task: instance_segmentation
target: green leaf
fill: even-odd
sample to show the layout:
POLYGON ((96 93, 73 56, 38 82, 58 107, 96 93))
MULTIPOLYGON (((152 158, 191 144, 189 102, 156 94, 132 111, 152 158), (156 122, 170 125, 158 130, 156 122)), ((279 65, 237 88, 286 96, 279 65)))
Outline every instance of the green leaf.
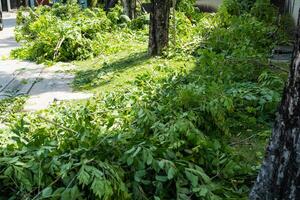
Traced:
POLYGON ((198 194, 202 197, 205 197, 209 191, 207 188, 208 187, 201 187, 200 193, 198 194))
POLYGON ((13 167, 10 166, 4 171, 4 175, 9 177, 10 176, 12 175, 13 171, 13 167))
POLYGON ((100 198, 103 199, 108 200, 109 198, 110 200, 113 195, 113 189, 110 181, 98 178, 95 178, 93 182, 91 187, 94 194, 100 198))
POLYGON ((91 188, 95 195, 99 197, 100 198, 105 194, 103 194, 105 191, 104 192, 105 188, 103 179, 97 178, 95 178, 91 186, 91 188))
POLYGON ((158 164, 160 168, 160 169, 164 169, 165 164, 165 160, 162 160, 158 162, 158 164))
POLYGON ((134 152, 132 156, 133 158, 140 152, 142 148, 140 147, 138 147, 135 152, 134 152))
POLYGON ((165 182, 169 179, 168 178, 167 176, 159 176, 157 174, 155 178, 157 178, 155 179, 161 182, 165 182))
POLYGON ((97 178, 103 177, 104 174, 102 174, 104 173, 95 167, 93 166, 87 166, 86 164, 85 168, 85 172, 86 171, 90 174, 92 175, 90 176, 99 177, 97 178))
POLYGON ((199 176, 200 178, 201 176, 202 181, 205 183, 209 184, 211 181, 210 177, 206 174, 202 168, 198 166, 196 166, 196 169, 187 168, 186 170, 190 172, 199 176))
POLYGON ((75 185, 76 186, 72 187, 70 191, 71 191, 70 194, 71 194, 71 198, 74 199, 79 199, 77 198, 81 196, 80 193, 80 192, 77 186, 75 185))
POLYGON ((75 200, 80 198, 81 196, 80 192, 77 186, 75 185, 74 187, 65 189, 66 190, 62 193, 61 198, 61 199, 66 200, 75 200))
POLYGON ((151 152, 149 152, 147 156, 147 162, 146 160, 147 165, 151 165, 153 160, 153 157, 151 152))
POLYGON ((185 173, 185 174, 187 178, 191 183, 193 187, 196 187, 198 184, 198 176, 195 176, 195 175, 191 173, 186 170, 185 173))
POLYGON ((57 189, 53 192, 52 197, 60 197, 63 192, 64 192, 65 188, 62 187, 57 189))
POLYGON ((88 174, 85 170, 85 166, 83 165, 80 170, 78 174, 77 179, 78 179, 80 184, 87 185, 90 183, 90 177, 89 172, 88 174))
POLYGON ((44 189, 43 189, 42 193, 42 197, 45 198, 46 198, 50 197, 53 191, 52 187, 48 187, 44 189))
POLYGON ((129 154, 130 154, 134 152, 135 151, 135 147, 132 148, 124 153, 129 154))
POLYGON ((140 170, 136 172, 134 176, 135 181, 140 182, 145 175, 146 175, 146 171, 144 170, 140 170))
POLYGON ((168 171, 167 176, 169 180, 173 179, 175 174, 176 174, 176 169, 172 167, 170 167, 168 171))
POLYGON ((127 159, 127 165, 129 165, 129 166, 133 164, 133 159, 130 155, 127 159))

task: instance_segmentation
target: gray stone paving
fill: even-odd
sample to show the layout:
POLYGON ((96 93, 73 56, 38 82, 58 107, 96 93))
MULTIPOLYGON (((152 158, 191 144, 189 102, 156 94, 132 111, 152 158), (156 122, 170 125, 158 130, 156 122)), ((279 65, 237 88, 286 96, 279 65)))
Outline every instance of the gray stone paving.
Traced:
POLYGON ((19 46, 17 42, 15 41, 14 36, 14 29, 16 22, 16 13, 14 12, 5 12, 3 13, 4 23, 4 27, 3 31, 0 32, 0 58, 5 58, 9 57, 9 54, 11 50, 19 46))
POLYGON ((62 66, 58 64, 54 66, 49 68, 44 68, 42 72, 39 76, 35 84, 32 88, 29 93, 30 98, 29 98, 24 107, 24 111, 32 111, 44 109, 46 108, 54 101, 74 100, 79 99, 86 99, 91 97, 91 94, 79 92, 73 92, 70 86, 73 80, 74 76, 67 73, 62 72, 62 69, 66 70, 72 68, 72 65, 66 66, 62 66))
POLYGON ((78 99, 85 99, 91 97, 91 94, 77 92, 73 92, 70 85, 74 77, 63 71, 69 70, 74 66, 67 64, 58 64, 52 67, 47 67, 30 62, 24 61, 12 60, 8 59, 11 50, 18 47, 18 43, 14 39, 15 16, 17 16, 13 13, 4 13, 4 30, 0 32, 0 99, 23 95, 28 95, 29 97, 24 107, 24 111, 34 111, 47 108, 54 100, 58 101, 78 99))

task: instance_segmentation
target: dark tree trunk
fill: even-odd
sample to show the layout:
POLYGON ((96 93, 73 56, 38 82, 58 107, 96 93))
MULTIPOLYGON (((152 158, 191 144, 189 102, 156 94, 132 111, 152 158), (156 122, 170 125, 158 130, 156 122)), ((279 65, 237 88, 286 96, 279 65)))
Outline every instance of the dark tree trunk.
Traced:
POLYGON ((118 2, 118 0, 105 0, 104 10, 107 11, 111 8, 115 6, 118 2))
POLYGON ((168 46, 169 38, 169 20, 170 14, 171 0, 151 0, 151 4, 152 6, 150 14, 150 23, 149 44, 149 51, 150 55, 160 55, 162 54, 164 49, 168 46))
POLYGON ((124 12, 125 16, 126 14, 130 19, 134 19, 135 18, 136 8, 136 0, 122 0, 124 12))
POLYGON ((274 125, 271 139, 268 147, 266 151, 266 156, 263 163, 255 184, 250 194, 250 200, 295 200, 300 199, 300 122, 300 54, 299 49, 300 49, 299 26, 295 46, 293 60, 290 67, 290 72, 288 81, 284 91, 283 97, 280 105, 278 114, 274 125))
POLYGON ((271 3, 277 7, 278 7, 280 13, 284 13, 285 9, 285 6, 286 0, 271 0, 271 3))

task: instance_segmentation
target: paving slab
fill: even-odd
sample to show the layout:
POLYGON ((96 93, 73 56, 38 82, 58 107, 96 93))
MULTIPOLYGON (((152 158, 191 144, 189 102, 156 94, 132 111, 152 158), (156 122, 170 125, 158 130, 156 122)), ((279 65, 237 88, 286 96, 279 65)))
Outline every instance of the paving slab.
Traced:
POLYGON ((20 61, 14 60, 0 60, 0 93, 4 91, 9 85, 9 84, 13 82, 21 72, 27 69, 29 69, 30 71, 31 68, 36 66, 36 65, 29 62, 20 61))
POLYGON ((14 73, 15 77, 4 87, 0 93, 0 98, 11 97, 25 95, 29 94, 30 90, 33 88, 35 83, 38 79, 41 73, 42 73, 43 67, 37 66, 34 67, 36 68, 29 68, 22 70, 16 72, 18 73, 14 73))
POLYGON ((24 111, 32 111, 46 109, 52 102, 57 101, 75 100, 84 99, 89 99, 92 95, 88 93, 78 92, 73 92, 71 86, 74 76, 65 72, 62 72, 62 68, 55 66, 53 67, 44 69, 39 77, 40 79, 36 83, 29 93, 29 98, 24 107, 24 111))

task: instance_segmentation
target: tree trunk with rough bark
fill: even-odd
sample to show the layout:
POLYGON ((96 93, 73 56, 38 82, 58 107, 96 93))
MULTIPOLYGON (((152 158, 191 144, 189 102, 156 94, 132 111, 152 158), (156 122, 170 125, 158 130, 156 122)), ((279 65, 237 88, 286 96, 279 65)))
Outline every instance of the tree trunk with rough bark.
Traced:
POLYGON ((118 0, 104 0, 104 5, 105 3, 104 8, 104 10, 107 11, 111 8, 113 8, 118 2, 118 0))
POLYGON ((280 13, 284 13, 285 9, 285 5, 286 1, 284 0, 271 0, 271 3, 277 7, 278 7, 280 13))
POLYGON ((168 46, 169 38, 169 20, 170 14, 171 0, 151 0, 151 4, 152 6, 150 14, 150 23, 149 44, 149 54, 152 55, 160 55, 162 54, 164 49, 168 46))
POLYGON ((124 10, 124 14, 128 16, 130 19, 134 19, 135 18, 136 10, 136 0, 122 0, 123 8, 124 10))
POLYGON ((278 113, 273 129, 272 136, 260 171, 255 184, 250 194, 250 200, 295 200, 300 199, 300 121, 300 51, 299 53, 300 43, 299 26, 294 51, 293 59, 290 68, 290 72, 278 113))

